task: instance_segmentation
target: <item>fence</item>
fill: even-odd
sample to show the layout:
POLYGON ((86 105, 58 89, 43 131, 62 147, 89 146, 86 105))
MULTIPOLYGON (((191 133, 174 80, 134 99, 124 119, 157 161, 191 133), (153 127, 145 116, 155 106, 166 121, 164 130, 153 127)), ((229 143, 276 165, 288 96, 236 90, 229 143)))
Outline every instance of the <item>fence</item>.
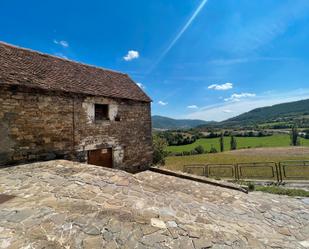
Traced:
POLYGON ((280 162, 255 162, 249 163, 227 164, 199 164, 185 165, 183 171, 189 173, 201 176, 204 176, 212 178, 231 180, 242 180, 246 181, 251 180, 264 180, 280 183, 284 181, 291 181, 289 180, 298 181, 309 181, 309 161, 282 161, 280 162))
POLYGON ((183 170, 184 172, 200 176, 208 176, 207 171, 207 165, 199 164, 192 164, 190 165, 186 165, 184 166, 184 170, 183 170))
POLYGON ((236 178, 237 176, 237 170, 233 164, 210 164, 212 165, 208 165, 207 170, 208 168, 208 177, 217 178, 220 174, 220 178, 231 179, 236 178))
POLYGON ((280 175, 281 180, 308 180, 309 178, 309 161, 284 161, 279 163, 280 175))

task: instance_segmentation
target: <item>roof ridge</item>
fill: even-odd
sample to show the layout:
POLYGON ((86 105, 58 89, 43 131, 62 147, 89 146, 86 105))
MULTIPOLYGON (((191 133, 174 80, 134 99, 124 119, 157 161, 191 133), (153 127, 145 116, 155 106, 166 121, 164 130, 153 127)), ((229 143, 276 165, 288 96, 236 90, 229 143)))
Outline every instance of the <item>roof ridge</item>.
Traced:
POLYGON ((0 44, 14 48, 20 49, 26 51, 38 54, 42 56, 45 56, 57 59, 68 62, 73 63, 84 66, 98 69, 111 72, 120 74, 125 75, 129 77, 130 76, 126 73, 125 73, 118 71, 101 67, 99 66, 85 63, 74 60, 69 59, 46 53, 33 49, 11 44, 0 40, 0 44))

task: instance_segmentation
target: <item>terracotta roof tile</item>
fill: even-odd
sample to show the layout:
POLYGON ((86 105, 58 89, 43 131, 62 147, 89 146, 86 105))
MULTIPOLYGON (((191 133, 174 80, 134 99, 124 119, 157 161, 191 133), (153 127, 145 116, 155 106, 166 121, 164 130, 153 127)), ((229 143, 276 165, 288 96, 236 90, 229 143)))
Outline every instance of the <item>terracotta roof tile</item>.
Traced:
POLYGON ((127 74, 117 72, 87 65, 52 56, 29 50, 17 47, 0 42, 0 84, 20 85, 48 90, 69 92, 76 93, 118 98, 130 99, 139 101, 150 102, 151 100, 134 82, 127 74))

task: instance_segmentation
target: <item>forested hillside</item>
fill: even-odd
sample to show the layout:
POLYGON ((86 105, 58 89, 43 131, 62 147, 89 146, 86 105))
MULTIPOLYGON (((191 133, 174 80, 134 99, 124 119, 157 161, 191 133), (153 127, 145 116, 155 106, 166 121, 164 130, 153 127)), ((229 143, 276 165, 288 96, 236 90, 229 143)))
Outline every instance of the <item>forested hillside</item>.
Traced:
POLYGON ((187 129, 192 128, 209 123, 209 122, 201 120, 180 119, 174 119, 166 117, 160 116, 154 115, 156 116, 152 116, 152 125, 154 129, 187 129))
POLYGON ((301 127, 309 127, 309 99, 305 100, 297 101, 287 103, 279 104, 267 107, 258 108, 240 115, 221 122, 209 126, 218 127, 225 127, 229 128, 234 127, 242 127, 259 126, 263 128, 290 128, 294 123, 301 127))

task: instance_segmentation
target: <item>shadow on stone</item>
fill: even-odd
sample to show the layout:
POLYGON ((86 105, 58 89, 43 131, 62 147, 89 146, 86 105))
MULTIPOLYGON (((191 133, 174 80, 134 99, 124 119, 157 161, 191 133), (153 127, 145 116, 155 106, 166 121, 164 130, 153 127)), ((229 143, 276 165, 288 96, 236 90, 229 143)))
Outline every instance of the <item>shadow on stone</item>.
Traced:
POLYGON ((14 198, 15 198, 15 196, 3 194, 0 194, 0 204, 1 204, 10 200, 14 198))

